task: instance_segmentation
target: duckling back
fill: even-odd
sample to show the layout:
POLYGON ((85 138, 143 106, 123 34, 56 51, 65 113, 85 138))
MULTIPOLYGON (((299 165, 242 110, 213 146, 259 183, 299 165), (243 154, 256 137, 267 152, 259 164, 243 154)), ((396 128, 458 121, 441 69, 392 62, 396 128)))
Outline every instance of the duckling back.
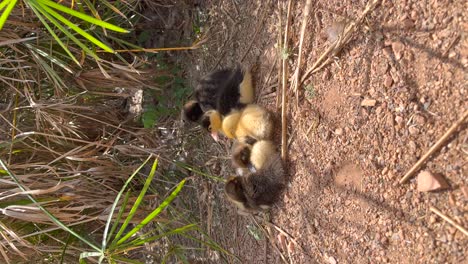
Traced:
POLYGON ((236 138, 252 137, 258 140, 271 139, 273 135, 274 125, 273 115, 267 109, 255 104, 251 104, 246 107, 243 111, 236 128, 235 135, 236 138))
POLYGON ((286 179, 280 155, 274 155, 267 159, 263 167, 259 170, 244 177, 241 177, 242 187, 246 201, 247 207, 258 210, 261 209, 267 209, 277 201, 286 185, 286 179))
POLYGON ((253 166, 258 170, 265 167, 266 162, 270 159, 272 159, 275 155, 279 155, 276 149, 276 147, 272 141, 266 140, 261 140, 254 143, 250 152, 250 161, 253 166))
POLYGON ((225 76, 226 78, 217 95, 217 101, 216 108, 222 115, 226 115, 230 113, 232 109, 241 109, 247 104, 253 103, 254 99, 254 89, 252 83, 252 78, 249 70, 244 71, 239 64, 231 71, 229 76, 225 76))
POLYGON ((212 109, 216 109, 219 96, 223 89, 226 85, 226 81, 230 79, 234 72, 230 69, 222 69, 210 73, 201 78, 198 83, 194 90, 194 94, 196 101, 198 101, 204 113, 205 112, 212 109))

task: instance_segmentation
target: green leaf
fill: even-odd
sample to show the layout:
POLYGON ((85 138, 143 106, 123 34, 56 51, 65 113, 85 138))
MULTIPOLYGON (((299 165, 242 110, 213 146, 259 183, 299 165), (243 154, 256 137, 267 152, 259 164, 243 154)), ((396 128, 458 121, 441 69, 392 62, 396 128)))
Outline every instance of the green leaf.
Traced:
POLYGON ((127 180, 122 188, 117 195, 111 208, 106 224, 103 235, 102 246, 102 248, 103 252, 107 245, 107 238, 108 232, 112 218, 114 212, 120 198, 127 187, 128 185, 137 174, 146 164, 152 156, 151 154, 143 163, 127 180))
MULTIPOLYGON (((31 1, 29 4, 31 8, 55 40, 76 64, 81 67, 80 63, 70 51, 68 48, 56 34, 52 28, 49 25, 45 19, 46 17, 50 21, 73 41, 79 46, 84 49, 88 49, 92 55, 92 51, 90 50, 67 30, 62 26, 52 17, 39 6, 35 2, 31 1)), ((97 55, 95 55, 95 58, 98 59, 97 55)))
POLYGON ((134 228, 123 237, 119 240, 118 239, 117 245, 119 245, 123 243, 147 224, 164 210, 177 196, 179 192, 180 192, 186 181, 186 179, 183 179, 178 185, 175 190, 171 193, 169 197, 164 200, 157 208, 144 219, 134 228))
POLYGON ((188 225, 178 228, 169 231, 164 233, 153 236, 150 236, 141 238, 137 238, 129 243, 122 244, 119 248, 134 247, 143 245, 159 239, 165 237, 172 235, 180 234, 191 230, 197 229, 197 225, 195 224, 188 224, 188 225))
POLYGON ((41 3, 55 9, 71 15, 81 19, 88 22, 108 29, 114 31, 124 33, 128 33, 129 31, 127 30, 112 24, 93 17, 79 12, 72 9, 56 3, 52 1, 48 0, 37 0, 41 5, 41 3))
POLYGON ((151 107, 153 108, 147 108, 149 109, 145 110, 141 117, 144 128, 153 128, 155 125, 157 120, 158 114, 158 112, 155 107, 151 107))
POLYGON ((5 0, 1 3, 0 4, 0 10, 1 10, 7 5, 6 9, 5 10, 0 17, 0 30, 2 29, 7 19, 15 5, 17 1, 18 0, 5 0))
POLYGON ((130 191, 127 191, 127 192, 123 200, 121 207, 112 227, 110 232, 108 233, 107 238, 107 242, 105 243, 109 243, 110 240, 118 225, 119 224, 128 202, 130 195, 130 191))
POLYGON ((157 168, 158 160, 156 159, 153 164, 152 167, 151 171, 145 182, 145 183, 140 193, 130 211, 128 215, 120 229, 115 238, 116 241, 121 235, 124 231, 132 219, 137 210, 147 191, 150 185, 155 174, 156 168, 157 168))
POLYGON ((248 225, 246 226, 248 231, 257 241, 260 240, 264 240, 264 239, 263 235, 261 231, 257 226, 253 225, 248 225))
POLYGON ((109 47, 102 42, 79 27, 75 25, 75 24, 53 10, 41 2, 44 0, 42 0, 38 2, 40 6, 44 9, 44 11, 51 15, 61 22, 69 27, 97 46, 108 52, 113 53, 114 53, 113 49, 109 47))

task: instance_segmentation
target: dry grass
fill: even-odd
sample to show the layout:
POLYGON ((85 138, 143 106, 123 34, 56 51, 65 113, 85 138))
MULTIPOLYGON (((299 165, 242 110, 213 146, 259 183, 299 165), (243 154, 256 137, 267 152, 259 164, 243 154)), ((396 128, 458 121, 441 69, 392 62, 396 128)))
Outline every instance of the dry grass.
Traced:
MULTIPOLYGON (((84 55, 70 44, 70 50, 81 59, 82 69, 71 63, 46 32, 39 30, 40 24, 28 8, 15 8, 0 35, 0 80, 3 84, 0 100, 0 158, 9 170, 0 170, 0 253, 7 263, 39 259, 45 254, 50 254, 56 258, 52 262, 72 256, 75 262, 79 253, 90 250, 87 246, 70 239, 70 234, 62 231, 39 206, 43 207, 65 225, 85 234, 92 241, 100 240, 104 232, 103 227, 112 210, 115 198, 128 178, 150 153, 159 157, 158 178, 152 192, 159 194, 144 196, 148 201, 141 206, 130 223, 139 223, 152 209, 151 202, 159 204, 181 178, 186 177, 186 170, 175 164, 184 150, 184 132, 179 132, 180 124, 174 121, 178 115, 159 119, 156 129, 145 129, 135 117, 128 112, 127 106, 135 92, 141 90, 160 96, 173 87, 174 74, 165 69, 154 68, 144 57, 116 56, 104 56, 100 62, 84 55), (181 173, 176 177, 167 177, 163 174, 168 171, 181 173), (167 77, 168 81, 162 84, 154 81, 157 77, 167 77), (31 203, 29 194, 40 204, 31 203), (18 183, 11 179, 12 174, 18 179, 18 183), (127 63, 125 58, 132 59, 132 63, 127 63)), ((154 221, 164 229, 180 227, 187 219, 162 212, 154 221)), ((140 0, 122 3, 121 14, 117 13, 125 21, 129 16, 130 2, 140 5, 140 0)), ((136 202, 137 190, 129 195, 127 207, 136 202)), ((143 183, 148 171, 145 167, 137 177, 143 183)), ((131 188, 140 190, 138 182, 132 182, 131 188)), ((73 1, 63 1, 62 5, 71 6, 73 1)), ((185 208, 174 208, 170 211, 183 211, 185 208)), ((150 7, 159 8, 154 1, 150 7)), ((122 215, 123 219, 128 216, 128 212, 122 215)), ((116 209, 123 205, 121 200, 116 209)))

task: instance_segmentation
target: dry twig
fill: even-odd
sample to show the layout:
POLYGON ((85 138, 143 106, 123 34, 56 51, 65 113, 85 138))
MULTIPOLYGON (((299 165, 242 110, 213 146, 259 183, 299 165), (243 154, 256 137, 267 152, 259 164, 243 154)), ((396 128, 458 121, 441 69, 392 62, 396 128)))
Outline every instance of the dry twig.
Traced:
POLYGON ((312 0, 307 0, 304 7, 303 17, 300 35, 299 49, 298 54, 298 58, 296 70, 294 76, 294 87, 296 99, 296 107, 298 107, 299 96, 298 87, 299 89, 300 71, 302 59, 302 54, 303 42, 305 34, 305 31, 307 24, 308 17, 310 12, 310 8, 312 0))
POLYGON ((447 216, 442 213, 441 211, 436 208, 432 206, 431 205, 430 210, 433 212, 452 225, 460 231, 467 236, 468 236, 468 230, 467 230, 463 227, 457 223, 447 216))
POLYGON ((276 250, 280 255, 281 259, 287 264, 289 264, 289 263, 284 255, 274 242, 274 240, 263 226, 259 224, 255 217, 252 215, 250 215, 251 219, 255 222, 256 225, 261 228, 264 233, 266 237, 270 243, 276 250))
POLYGON ((432 154, 440 148, 441 148, 444 143, 457 129, 463 125, 465 120, 468 116, 468 110, 466 110, 460 119, 452 125, 440 139, 423 155, 403 177, 399 182, 401 184, 406 182, 426 161, 432 154))
MULTIPOLYGON (((282 39, 283 36, 282 31, 282 8, 281 1, 278 1, 278 20, 279 20, 277 40, 277 56, 282 59, 283 54, 282 39)), ((282 63, 278 63, 278 83, 276 91, 277 91, 276 106, 276 110, 280 109, 279 108, 280 100, 280 96, 281 94, 280 89, 282 81, 282 63)))
POLYGON ((360 16, 356 21, 352 21, 348 24, 344 30, 342 35, 325 51, 313 65, 310 69, 308 69, 301 79, 301 84, 307 79, 309 75, 316 72, 326 65, 330 60, 335 55, 348 43, 356 29, 359 26, 363 23, 365 17, 372 11, 373 11, 380 2, 380 0, 374 0, 368 4, 360 16))
MULTIPOLYGON (((287 100, 287 93, 288 71, 288 59, 285 55, 282 62, 282 109, 281 113, 282 117, 282 135, 281 139, 282 145, 281 152, 281 156, 283 160, 287 160, 287 100)), ((286 26, 283 44, 285 50, 287 51, 288 49, 289 30, 290 26, 291 18, 292 0, 289 0, 288 2, 286 26)))

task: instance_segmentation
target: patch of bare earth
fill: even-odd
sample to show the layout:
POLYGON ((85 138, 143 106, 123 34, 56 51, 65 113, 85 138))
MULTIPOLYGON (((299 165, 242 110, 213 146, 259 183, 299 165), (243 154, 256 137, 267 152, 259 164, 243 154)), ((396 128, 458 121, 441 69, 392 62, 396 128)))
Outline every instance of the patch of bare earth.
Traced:
MULTIPOLYGON (((435 206, 466 228, 468 227, 467 166, 468 134, 466 128, 459 131, 423 166, 426 170, 443 175, 450 185, 449 190, 432 193, 417 192, 415 179, 399 186, 398 181, 406 172, 468 108, 466 79, 466 68, 468 64, 468 18, 464 13, 468 8, 467 1, 384 1, 369 15, 350 41, 332 62, 318 72, 308 77, 301 89, 298 108, 291 88, 288 93, 289 102, 288 121, 288 168, 291 180, 282 200, 272 211, 272 222, 291 235, 299 245, 289 252, 278 244, 275 236, 279 233, 272 228, 272 240, 256 240, 246 227, 255 223, 249 218, 237 215, 236 210, 224 198, 221 184, 210 183, 210 202, 200 209, 212 218, 203 220, 202 224, 223 247, 240 257, 241 261, 230 258, 229 263, 283 263, 278 251, 270 243, 276 244, 288 262, 295 263, 465 263, 468 237, 429 211, 429 206, 435 206), (361 106, 363 99, 375 100, 375 105, 361 106)), ((244 63, 253 66, 259 103, 280 114, 275 108, 278 85, 278 68, 280 57, 276 47, 278 28, 278 5, 276 1, 233 1, 204 6, 210 15, 207 27, 209 35, 205 48, 192 52, 193 64, 201 68, 192 72, 195 77, 221 66, 230 65, 245 58, 244 63)), ((325 29, 342 18, 355 19, 361 14, 367 1, 321 1, 314 2, 309 18, 304 46, 302 73, 309 69, 329 44, 325 29)), ((304 1, 294 1, 292 13, 289 66, 290 73, 297 68, 297 54, 304 1)), ((229 147, 225 146, 217 155, 220 160, 229 156, 229 147)), ((222 176, 235 172, 227 168, 222 176)))

